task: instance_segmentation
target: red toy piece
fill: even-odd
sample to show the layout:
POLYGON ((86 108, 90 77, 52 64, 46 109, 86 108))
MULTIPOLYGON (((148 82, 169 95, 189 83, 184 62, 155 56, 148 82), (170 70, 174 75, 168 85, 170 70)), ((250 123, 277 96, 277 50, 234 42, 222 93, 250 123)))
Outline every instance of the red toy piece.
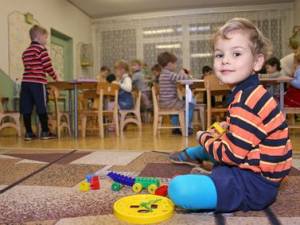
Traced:
POLYGON ((96 190, 100 189, 100 184, 98 176, 93 176, 91 180, 90 186, 91 188, 91 190, 96 190))
POLYGON ((156 189, 155 194, 156 195, 163 196, 167 196, 168 192, 168 185, 164 185, 160 186, 160 187, 156 189))

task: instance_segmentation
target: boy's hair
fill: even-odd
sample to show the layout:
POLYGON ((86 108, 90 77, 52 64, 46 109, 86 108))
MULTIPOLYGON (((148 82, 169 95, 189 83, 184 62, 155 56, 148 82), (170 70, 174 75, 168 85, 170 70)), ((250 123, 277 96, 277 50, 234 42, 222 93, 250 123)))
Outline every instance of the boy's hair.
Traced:
POLYGON ((202 67, 202 74, 209 73, 207 72, 212 72, 213 71, 211 67, 207 65, 206 65, 202 67))
POLYGON ((160 54, 159 54, 157 59, 158 63, 161 67, 163 67, 167 66, 167 64, 171 62, 172 63, 178 62, 177 61, 177 57, 172 53, 168 52, 164 52, 160 54))
POLYGON ((35 25, 30 29, 29 33, 31 41, 35 40, 39 35, 49 34, 48 33, 48 31, 44 28, 38 25, 35 25))
POLYGON ((151 71, 154 71, 161 72, 161 66, 159 64, 155 64, 151 69, 151 71))
POLYGON ((213 48, 218 38, 229 39, 228 34, 233 31, 240 31, 248 33, 249 37, 250 40, 252 44, 251 49, 254 55, 261 54, 263 54, 266 59, 272 52, 272 48, 271 43, 263 34, 250 20, 243 18, 233 18, 225 23, 214 35, 213 38, 213 48))
POLYGON ((124 60, 120 60, 116 62, 115 61, 114 68, 120 68, 124 69, 128 74, 129 72, 129 67, 128 63, 124 60))
POLYGON ((106 66, 102 66, 100 69, 100 72, 106 72, 104 71, 110 72, 110 68, 106 66))
POLYGON ((300 46, 295 52, 295 54, 294 59, 295 63, 300 64, 300 46))
POLYGON ((131 65, 136 64, 140 66, 144 65, 143 64, 141 60, 136 59, 131 61, 131 65))
POLYGON ((275 57, 272 57, 268 59, 265 63, 265 65, 276 66, 276 70, 280 71, 281 69, 280 60, 275 57))

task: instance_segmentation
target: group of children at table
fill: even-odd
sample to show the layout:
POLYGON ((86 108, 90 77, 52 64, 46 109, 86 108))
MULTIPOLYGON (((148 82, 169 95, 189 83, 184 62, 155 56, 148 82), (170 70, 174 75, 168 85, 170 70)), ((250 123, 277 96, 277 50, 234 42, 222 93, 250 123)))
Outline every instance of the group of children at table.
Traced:
MULTIPOLYGON (((200 166, 205 161, 211 161, 214 165, 210 175, 193 174, 176 176, 169 184, 168 195, 176 205, 186 209, 199 210, 213 210, 219 212, 230 212, 238 210, 260 210, 266 208, 275 201, 280 184, 289 173, 292 163, 292 148, 288 132, 288 128, 285 118, 273 96, 259 83, 258 71, 260 71, 269 55, 270 43, 253 23, 246 19, 236 18, 230 20, 217 31, 213 37, 214 74, 224 83, 232 86, 232 91, 227 98, 228 108, 226 120, 220 124, 227 131, 221 135, 213 129, 206 131, 198 131, 196 137, 200 145, 170 154, 170 160, 175 163, 194 165, 200 166)), ((48 132, 44 136, 49 138, 49 131, 44 127, 46 122, 45 115, 45 77, 48 72, 54 79, 59 80, 58 75, 53 70, 44 45, 47 32, 41 28, 34 27, 31 31, 32 42, 30 47, 24 52, 23 57, 25 69, 21 93, 21 113, 23 114, 27 137, 32 137, 33 133, 29 126, 28 115, 32 110, 32 105, 36 104, 42 125, 43 132, 48 132)), ((177 80, 189 79, 189 75, 183 70, 176 74, 176 56, 168 52, 163 52, 158 57, 158 65, 154 68, 161 68, 159 75, 155 80, 160 85, 160 106, 164 108, 184 108, 185 102, 177 97, 176 84, 177 80)), ((142 77, 140 63, 134 61, 132 65, 134 72, 131 79, 129 72, 129 65, 124 61, 118 61, 115 65, 115 77, 121 88, 119 104, 121 108, 131 108, 133 104, 130 95, 133 83, 143 92, 147 86, 140 82, 142 77)), ((268 72, 275 72, 269 68, 274 66, 272 61, 268 61, 266 65, 268 72)), ((299 65, 296 70, 296 78, 292 85, 298 81, 299 73, 299 65)), ((299 63, 299 55, 296 51, 295 60, 299 63)), ((178 119, 174 117, 171 122, 178 123, 178 119)), ((193 108, 192 101, 189 106, 191 113, 193 108)), ((189 117, 189 125, 191 128, 191 117, 189 117)), ((113 78, 106 76, 107 81, 113 78)), ((278 71, 279 65, 275 65, 278 71)))

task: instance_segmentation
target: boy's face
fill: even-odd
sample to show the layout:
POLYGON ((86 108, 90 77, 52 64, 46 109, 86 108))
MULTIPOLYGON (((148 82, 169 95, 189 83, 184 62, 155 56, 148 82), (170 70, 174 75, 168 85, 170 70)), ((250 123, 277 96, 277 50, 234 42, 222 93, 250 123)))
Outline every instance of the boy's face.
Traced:
POLYGON ((120 78, 121 78, 124 73, 125 73, 125 69, 124 69, 121 67, 116 67, 115 70, 115 75, 120 78))
POLYGON ((40 44, 45 46, 47 44, 48 34, 39 34, 38 33, 37 40, 40 44))
POLYGON ((265 68, 266 68, 267 73, 270 74, 275 73, 277 70, 277 66, 276 65, 272 66, 273 65, 266 64, 265 68))
POLYGON ((166 69, 167 69, 174 72, 175 70, 176 72, 177 64, 176 62, 169 62, 166 67, 166 69))
POLYGON ((107 77, 110 71, 106 70, 104 70, 100 72, 103 77, 107 77))
POLYGON ((214 70, 217 77, 223 82, 229 84, 234 85, 244 80, 248 77, 255 71, 259 71, 263 65, 264 61, 264 56, 260 54, 255 56, 253 54, 250 47, 251 43, 247 34, 244 34, 240 31, 233 31, 227 34, 229 39, 224 39, 220 37, 216 40, 214 54, 214 70))
POLYGON ((135 63, 131 65, 132 72, 133 70, 134 72, 140 70, 141 70, 141 66, 138 64, 135 63))
POLYGON ((159 76, 160 74, 160 72, 156 70, 153 70, 152 72, 154 76, 159 76))

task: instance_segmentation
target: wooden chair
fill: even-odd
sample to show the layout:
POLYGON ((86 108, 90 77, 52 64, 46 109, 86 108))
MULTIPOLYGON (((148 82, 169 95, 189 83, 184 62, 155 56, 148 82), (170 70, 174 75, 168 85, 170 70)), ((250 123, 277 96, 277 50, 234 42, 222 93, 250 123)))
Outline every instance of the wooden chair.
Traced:
POLYGON ((184 109, 176 110, 178 109, 161 109, 159 106, 158 86, 153 86, 152 88, 153 108, 154 113, 153 128, 153 132, 154 136, 156 136, 158 132, 159 129, 167 129, 180 128, 182 133, 183 136, 184 134, 184 121, 185 123, 184 116, 184 109), (171 115, 175 115, 179 116, 179 122, 180 126, 162 126, 162 117, 165 116, 169 116, 171 115))
POLYGON ((99 82, 97 86, 97 88, 96 93, 90 92, 84 92, 83 95, 83 99, 94 99, 98 98, 99 100, 99 104, 97 110, 92 107, 88 109, 82 111, 81 115, 82 137, 86 137, 86 130, 87 118, 91 117, 95 117, 99 120, 98 121, 99 136, 102 138, 104 137, 104 126, 111 124, 115 125, 116 135, 119 136, 119 132, 118 105, 118 101, 119 85, 115 84, 111 84, 106 82, 99 82), (107 109, 104 109, 105 105, 105 97, 108 97, 113 98, 114 106, 115 107, 111 110, 107 109), (104 118, 109 118, 107 117, 112 117, 112 121, 111 123, 107 122, 104 122, 104 118))
MULTIPOLYGON (((49 114, 49 121, 50 128, 55 129, 58 138, 61 138, 61 135, 64 130, 65 129, 66 129, 69 136, 71 135, 70 120, 69 112, 61 111, 59 108, 59 102, 63 102, 62 101, 59 95, 60 94, 58 88, 57 88, 53 86, 49 86, 48 93, 49 94, 48 97, 49 101, 54 103, 54 112, 49 114)), ((64 108, 65 110, 65 106, 64 104, 64 108)))
POLYGON ((133 109, 129 110, 119 110, 120 116, 120 129, 121 135, 123 135, 123 131, 126 125, 130 123, 133 123, 137 125, 140 131, 142 130, 141 111, 140 113, 141 103, 141 91, 133 91, 133 93, 135 101, 135 105, 133 109))
POLYGON ((206 91, 205 87, 204 86, 204 81, 203 83, 197 82, 198 83, 193 83, 190 87, 192 91, 195 101, 194 114, 196 111, 196 121, 193 120, 193 126, 195 125, 199 125, 201 126, 201 130, 205 130, 206 128, 206 103, 204 103, 204 94, 206 91), (200 120, 200 124, 199 122, 200 120))
POLYGON ((9 98, 2 98, 1 96, 0 101, 1 99, 0 104, 0 131, 8 127, 13 128, 16 130, 19 137, 21 136, 21 131, 20 118, 20 114, 19 112, 15 112, 9 111, 7 107, 8 99, 9 98))
POLYGON ((285 106, 284 111, 288 120, 289 115, 290 117, 291 124, 289 124, 289 128, 294 129, 298 129, 300 128, 300 124, 296 124, 295 119, 295 114, 300 114, 300 108, 298 107, 286 107, 285 106))
POLYGON ((208 75, 210 76, 205 76, 204 81, 204 85, 206 90, 207 96, 207 129, 212 123, 212 114, 215 113, 224 113, 227 111, 227 107, 224 107, 222 104, 218 106, 212 107, 211 101, 212 97, 212 96, 225 95, 231 90, 230 86, 221 82, 215 75, 208 75))

